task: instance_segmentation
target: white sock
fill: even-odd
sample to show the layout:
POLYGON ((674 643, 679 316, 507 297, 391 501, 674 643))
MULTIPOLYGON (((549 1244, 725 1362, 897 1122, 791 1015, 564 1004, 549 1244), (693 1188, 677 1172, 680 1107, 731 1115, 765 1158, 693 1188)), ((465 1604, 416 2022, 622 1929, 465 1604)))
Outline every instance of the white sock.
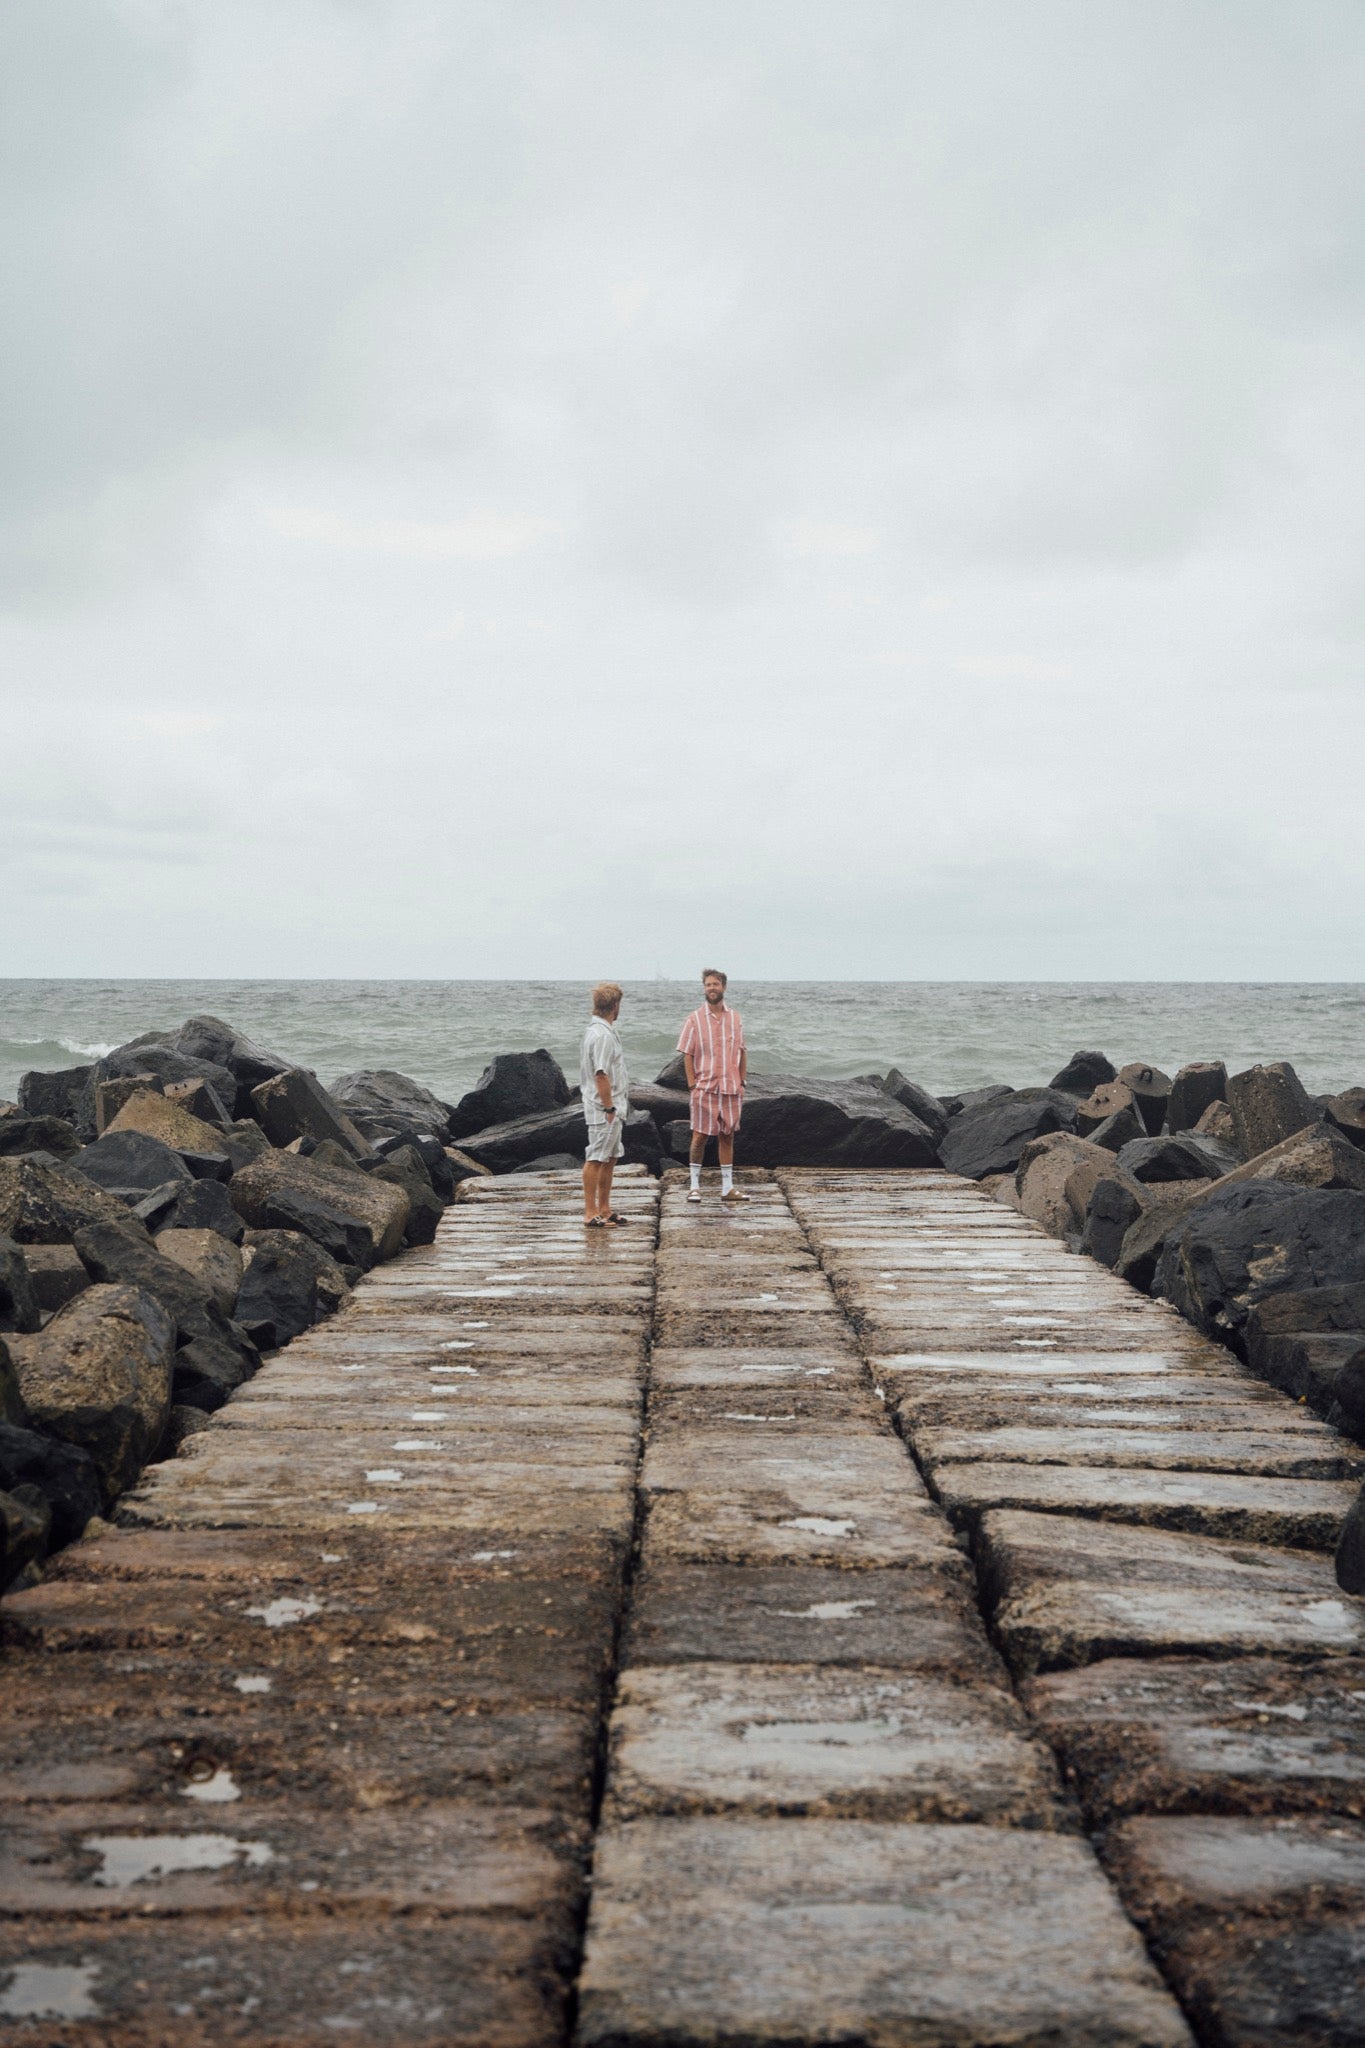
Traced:
POLYGON ((729 1165, 721 1165, 722 1194, 728 1193, 733 1188, 733 1167, 729 1165))
POLYGON ((690 1179, 691 1189, 695 1191, 700 1189, 701 1162, 689 1162, 690 1170, 690 1179))

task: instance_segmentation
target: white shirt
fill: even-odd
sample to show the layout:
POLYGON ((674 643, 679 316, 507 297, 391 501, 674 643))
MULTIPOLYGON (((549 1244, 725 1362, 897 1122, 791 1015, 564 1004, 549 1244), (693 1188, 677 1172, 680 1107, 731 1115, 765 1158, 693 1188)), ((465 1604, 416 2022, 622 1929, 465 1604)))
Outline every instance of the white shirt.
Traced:
POLYGON ((613 1105, 618 1115, 625 1117, 629 1106, 629 1083, 623 1049, 616 1028, 602 1017, 594 1016, 585 1030, 580 1065, 580 1086, 585 1111, 590 1118, 603 1118, 605 1112, 595 1085, 595 1075, 600 1072, 608 1077, 613 1105))

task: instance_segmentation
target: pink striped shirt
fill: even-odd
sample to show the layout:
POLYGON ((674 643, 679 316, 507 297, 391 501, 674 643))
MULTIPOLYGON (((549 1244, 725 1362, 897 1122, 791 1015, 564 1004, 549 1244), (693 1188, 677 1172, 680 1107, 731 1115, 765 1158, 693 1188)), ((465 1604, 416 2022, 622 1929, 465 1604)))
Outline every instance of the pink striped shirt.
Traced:
POLYGON ((738 1013, 724 1005, 714 1012, 709 1004, 704 1004, 686 1019, 679 1041, 679 1051, 692 1057, 697 1089, 705 1093, 738 1097, 742 1093, 741 1056, 746 1051, 742 1020, 738 1013))

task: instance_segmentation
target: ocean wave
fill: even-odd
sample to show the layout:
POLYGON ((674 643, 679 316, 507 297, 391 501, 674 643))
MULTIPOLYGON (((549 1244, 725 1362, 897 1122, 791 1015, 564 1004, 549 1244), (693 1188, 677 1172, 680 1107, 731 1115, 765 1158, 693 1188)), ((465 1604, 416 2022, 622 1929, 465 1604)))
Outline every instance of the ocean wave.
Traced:
POLYGON ((34 1038, 0 1039, 0 1060, 10 1054, 33 1053, 43 1052, 73 1055, 82 1061, 93 1061, 107 1056, 114 1048, 114 1042, 85 1042, 59 1035, 34 1038))

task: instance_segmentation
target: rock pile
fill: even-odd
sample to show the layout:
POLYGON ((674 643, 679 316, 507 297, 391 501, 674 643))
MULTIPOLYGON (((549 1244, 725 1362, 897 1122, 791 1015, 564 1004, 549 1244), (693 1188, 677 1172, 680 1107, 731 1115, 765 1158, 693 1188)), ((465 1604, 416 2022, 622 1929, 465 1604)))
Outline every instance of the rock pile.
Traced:
MULTIPOLYGON (((1229 1076, 1223 1062, 1207 1061, 1185 1067, 1171 1080, 1149 1065, 1125 1067, 1096 1082, 1070 1124, 1039 1128, 1007 1159, 1016 1095, 959 1110, 940 1149, 945 1164, 989 1182, 994 1194, 1151 1296, 1166 1300, 1206 1335, 1226 1344, 1264 1377, 1358 1440, 1365 1436, 1365 1089, 1312 1098, 1288 1062, 1275 1062, 1229 1076), (968 1143, 952 1135, 966 1123, 968 1143)), ((1365 1593, 1365 1495, 1348 1522, 1338 1557, 1338 1575, 1346 1590, 1365 1593)), ((1097 1054, 1078 1054, 1038 1097, 1077 1090, 1110 1065, 1097 1054)))

